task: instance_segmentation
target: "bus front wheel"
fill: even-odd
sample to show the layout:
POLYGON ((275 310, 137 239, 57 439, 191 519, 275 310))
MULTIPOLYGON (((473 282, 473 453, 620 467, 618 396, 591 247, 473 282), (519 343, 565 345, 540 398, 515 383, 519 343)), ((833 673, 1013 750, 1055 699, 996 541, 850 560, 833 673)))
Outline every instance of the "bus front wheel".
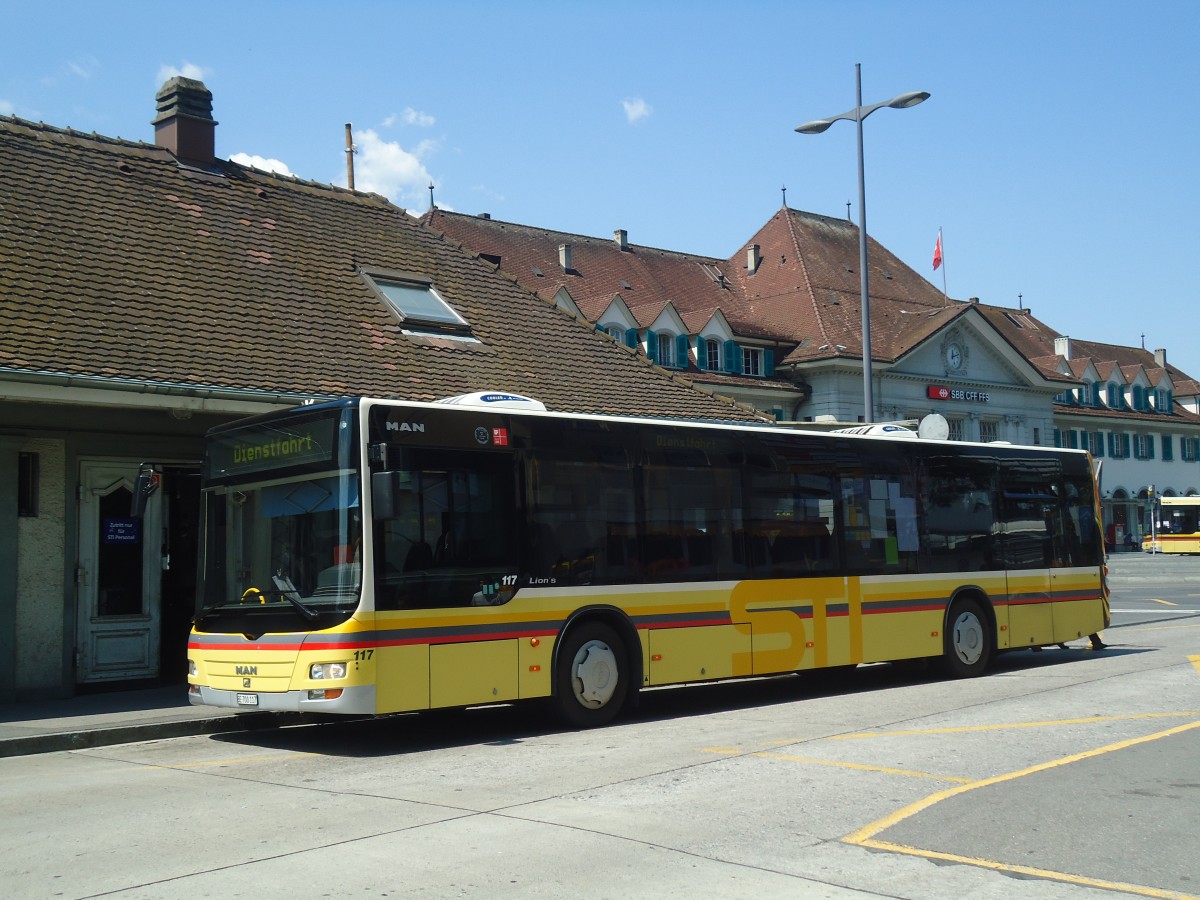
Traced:
POLYGON ((564 722, 573 727, 591 727, 608 723, 620 712, 628 689, 629 670, 624 645, 612 627, 599 623, 584 624, 569 632, 560 648, 556 666, 555 701, 556 711, 564 722))
POLYGON ((980 604, 972 599, 964 598, 954 603, 949 611, 944 638, 943 667, 950 676, 961 678, 980 675, 986 669, 991 657, 992 641, 988 619, 980 604))

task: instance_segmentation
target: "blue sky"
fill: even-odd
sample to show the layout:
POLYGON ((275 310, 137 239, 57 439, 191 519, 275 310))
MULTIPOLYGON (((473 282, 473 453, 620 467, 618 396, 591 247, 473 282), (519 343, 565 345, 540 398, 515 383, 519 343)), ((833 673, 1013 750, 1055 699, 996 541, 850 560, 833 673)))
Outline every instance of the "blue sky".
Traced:
POLYGON ((818 137, 794 134, 796 124, 853 108, 855 63, 862 63, 865 105, 911 90, 930 91, 930 100, 909 110, 879 110, 865 124, 868 232, 940 288, 930 263, 938 228, 944 231, 946 285, 952 297, 1031 308, 1040 319, 1072 337, 1167 350, 1171 361, 1200 379, 1200 335, 1196 326, 1200 121, 1193 109, 1200 84, 1200 2, 1002 2, 920 2, 652 2, 339 2, 79 3, 2 1, 6 51, 0 59, 0 113, 150 143, 156 89, 174 72, 200 77, 213 92, 218 155, 279 166, 304 179, 345 184, 344 125, 355 126, 357 188, 375 190, 419 214, 428 207, 431 181, 439 207, 605 238, 622 227, 634 243, 722 257, 731 255, 780 207, 782 186, 793 208, 858 218, 855 127, 841 122, 818 137))

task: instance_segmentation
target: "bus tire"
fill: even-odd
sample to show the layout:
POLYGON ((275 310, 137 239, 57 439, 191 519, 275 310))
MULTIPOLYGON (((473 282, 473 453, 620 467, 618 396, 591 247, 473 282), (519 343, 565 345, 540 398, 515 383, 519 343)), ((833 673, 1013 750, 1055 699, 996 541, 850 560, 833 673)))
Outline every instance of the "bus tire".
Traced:
POLYGON ((942 666, 947 675, 958 678, 974 677, 983 673, 990 661, 992 652, 992 637, 988 618, 979 602, 970 598, 963 598, 953 603, 948 613, 944 634, 942 666))
POLYGON ((567 725, 578 728, 594 727, 608 723, 620 712, 629 689, 629 669, 625 647, 615 630, 603 623, 587 623, 569 631, 559 650, 556 663, 554 705, 558 717, 567 725))

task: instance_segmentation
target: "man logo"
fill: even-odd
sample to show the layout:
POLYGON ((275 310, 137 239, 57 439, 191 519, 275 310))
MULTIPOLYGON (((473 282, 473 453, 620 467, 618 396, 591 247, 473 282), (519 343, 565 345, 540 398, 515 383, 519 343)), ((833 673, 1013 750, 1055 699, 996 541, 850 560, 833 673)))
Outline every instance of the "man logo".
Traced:
POLYGON ((257 675, 257 665, 235 665, 235 674, 240 675, 257 675))

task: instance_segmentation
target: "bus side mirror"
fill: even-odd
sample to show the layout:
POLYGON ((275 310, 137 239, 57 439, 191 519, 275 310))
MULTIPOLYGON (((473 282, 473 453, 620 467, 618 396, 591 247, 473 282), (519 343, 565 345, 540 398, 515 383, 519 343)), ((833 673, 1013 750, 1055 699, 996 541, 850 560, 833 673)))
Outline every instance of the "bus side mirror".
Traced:
POLYGON ((392 472, 382 471, 384 472, 372 472, 371 477, 372 501, 373 517, 377 520, 382 520, 394 518, 395 512, 395 495, 392 472))
POLYGON ((147 503, 149 499, 160 486, 161 475, 155 471, 152 464, 144 463, 140 465, 135 482, 131 504, 131 517, 140 519, 144 516, 147 503))
POLYGON ((403 470, 390 470, 371 473, 372 515, 376 521, 396 518, 401 515, 400 502, 402 495, 412 495, 412 474, 403 470))

